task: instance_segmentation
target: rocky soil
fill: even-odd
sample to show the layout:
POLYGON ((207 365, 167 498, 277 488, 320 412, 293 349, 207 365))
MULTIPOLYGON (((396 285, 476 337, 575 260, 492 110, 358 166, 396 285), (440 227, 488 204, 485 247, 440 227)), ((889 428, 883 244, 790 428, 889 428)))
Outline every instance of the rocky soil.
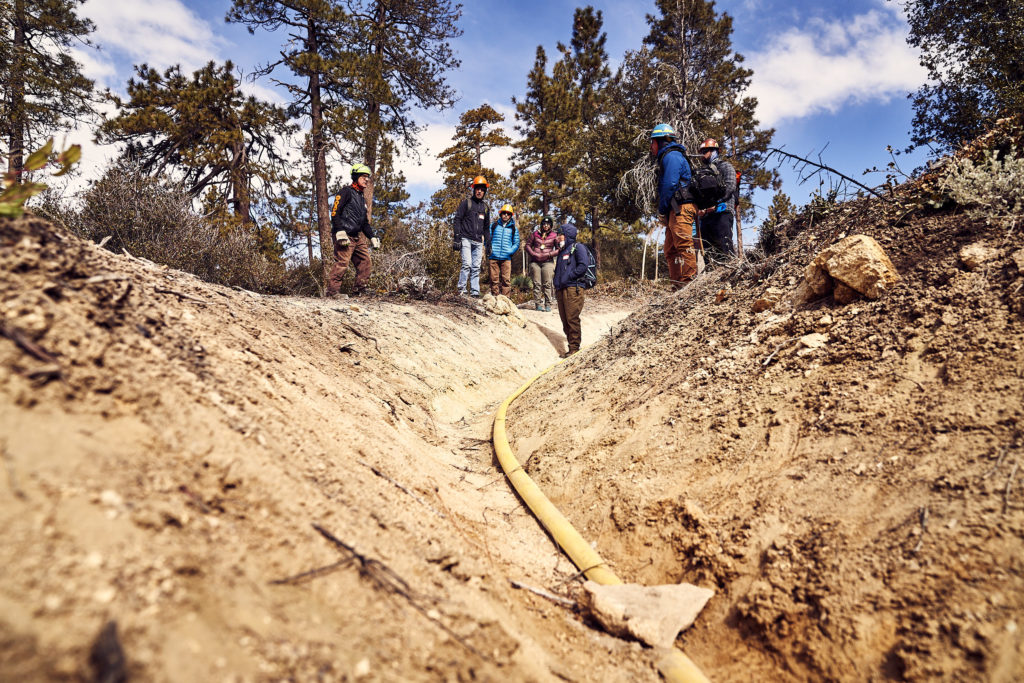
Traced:
MULTIPOLYGON (((330 301, 262 296, 221 287, 80 241, 39 220, 0 221, 0 526, 0 680, 88 680, 116 666, 118 645, 133 679, 158 681, 405 680, 657 681, 652 651, 605 633, 583 613, 511 585, 511 579, 574 600, 581 596, 578 573, 527 514, 496 467, 488 440, 491 416, 498 402, 565 350, 557 315, 524 310, 527 327, 454 299, 427 303, 388 298, 330 301), (118 634, 98 641, 96 636, 113 620, 118 634)), ((595 298, 585 307, 585 350, 552 370, 514 403, 507 419, 514 448, 532 476, 624 580, 651 585, 685 581, 716 590, 701 616, 676 641, 713 680, 1019 680, 1024 673, 1024 404, 1024 255, 1015 230, 951 211, 862 200, 787 226, 775 255, 706 274, 682 292, 632 302, 595 298), (797 305, 791 301, 815 255, 853 233, 874 237, 901 276, 877 301, 830 295, 797 305)))

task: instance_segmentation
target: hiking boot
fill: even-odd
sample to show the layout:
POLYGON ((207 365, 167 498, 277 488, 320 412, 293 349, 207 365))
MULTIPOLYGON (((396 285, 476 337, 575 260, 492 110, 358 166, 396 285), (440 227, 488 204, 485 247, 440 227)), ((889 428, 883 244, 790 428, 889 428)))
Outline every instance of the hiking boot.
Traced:
POLYGON ((551 312, 551 306, 547 305, 545 305, 543 310, 545 311, 543 312, 551 312))
POLYGON ((536 305, 535 303, 535 310, 538 311, 542 311, 545 309, 544 308, 541 304, 537 303, 536 305))

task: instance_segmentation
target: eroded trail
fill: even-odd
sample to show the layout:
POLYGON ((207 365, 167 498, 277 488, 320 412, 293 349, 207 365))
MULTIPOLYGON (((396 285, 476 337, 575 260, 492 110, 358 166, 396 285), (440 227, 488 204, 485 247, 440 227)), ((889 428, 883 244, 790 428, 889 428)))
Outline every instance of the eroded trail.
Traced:
MULTIPOLYGON (((88 653, 103 624, 116 620, 130 675, 141 680, 450 680, 653 680, 657 676, 645 651, 582 625, 578 615, 510 585, 509 579, 554 590, 576 573, 511 493, 495 466, 487 440, 493 406, 560 352, 557 314, 523 311, 532 323, 524 330, 456 303, 440 305, 282 299, 206 285, 192 277, 96 249, 35 221, 2 224, 0 280, 6 338, 0 339, 0 422, 6 481, 0 500, 3 577, 0 586, 0 679, 27 680, 93 676, 88 653), (323 572, 272 584, 322 566, 323 572), (333 544, 313 523, 345 545, 333 544)), ((585 344, 627 311, 595 305, 584 311, 585 344)))

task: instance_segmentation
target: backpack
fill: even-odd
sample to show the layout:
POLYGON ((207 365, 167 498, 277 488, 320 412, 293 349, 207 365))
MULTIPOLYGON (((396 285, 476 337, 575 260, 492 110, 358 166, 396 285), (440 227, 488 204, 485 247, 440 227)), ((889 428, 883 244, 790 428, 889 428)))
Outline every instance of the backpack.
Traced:
POLYGON ((721 202, 728 192, 725 181, 715 163, 707 161, 701 154, 693 158, 686 156, 691 172, 691 183, 688 189, 698 209, 706 209, 714 206, 721 202))
POLYGON ((597 274, 596 276, 597 265, 596 261, 591 250, 579 242, 575 242, 571 248, 570 253, 575 255, 577 247, 581 248, 580 253, 580 259, 587 264, 587 270, 581 278, 579 286, 585 289, 589 289, 595 286, 597 282, 597 274))

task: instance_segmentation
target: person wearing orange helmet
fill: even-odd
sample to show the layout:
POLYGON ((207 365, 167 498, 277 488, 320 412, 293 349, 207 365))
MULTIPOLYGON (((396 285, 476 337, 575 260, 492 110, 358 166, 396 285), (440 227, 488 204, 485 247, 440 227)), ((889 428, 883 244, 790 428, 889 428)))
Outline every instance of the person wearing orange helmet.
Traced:
POLYGON ((499 219, 491 226, 490 235, 486 245, 486 249, 489 260, 489 267, 491 294, 495 296, 501 295, 508 296, 511 291, 511 258, 518 251, 520 244, 520 237, 518 228, 515 222, 513 207, 506 202, 499 211, 499 219))
POLYGON ((453 220, 453 250, 461 252, 461 266, 458 287, 459 294, 464 296, 468 282, 472 297, 480 297, 480 273, 484 244, 490 240, 489 208, 484 198, 489 187, 485 176, 478 175, 471 182, 471 196, 460 203, 453 220))
POLYGON ((709 137, 700 146, 699 152, 708 162, 716 167, 725 184, 726 194, 717 205, 700 211, 700 230, 706 258, 709 263, 722 262, 736 255, 733 243, 733 220, 738 201, 736 172, 732 164, 720 155, 718 142, 714 139, 709 137))

